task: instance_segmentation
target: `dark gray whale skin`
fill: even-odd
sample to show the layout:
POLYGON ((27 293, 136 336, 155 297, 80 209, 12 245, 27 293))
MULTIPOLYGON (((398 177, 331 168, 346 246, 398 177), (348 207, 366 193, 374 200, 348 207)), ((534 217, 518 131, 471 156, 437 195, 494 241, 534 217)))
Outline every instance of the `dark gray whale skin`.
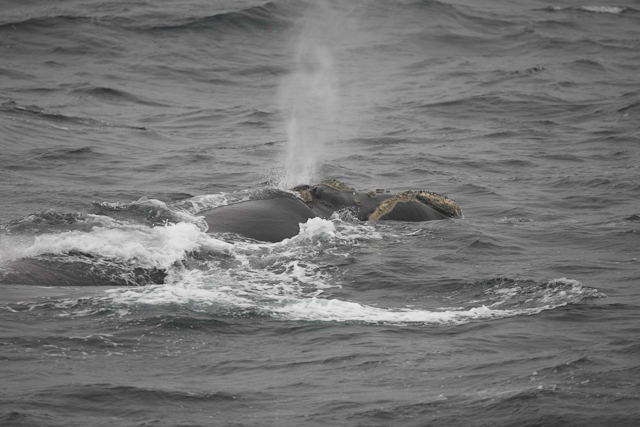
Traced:
POLYGON ((202 213, 212 233, 233 233, 253 239, 269 242, 278 242, 296 235, 300 232, 299 224, 315 217, 328 218, 336 211, 349 210, 359 219, 364 221, 387 220, 418 222, 461 217, 461 211, 455 202, 443 196, 427 192, 406 192, 396 195, 386 193, 381 190, 374 192, 359 192, 338 181, 328 180, 313 186, 297 186, 292 193, 282 192, 270 199, 245 201, 231 205, 218 207, 202 213))
POLYGON ((17 259, 0 269, 0 284, 47 286, 87 287, 92 286, 138 286, 156 283, 164 283, 167 273, 160 269, 154 269, 113 265, 108 266, 94 264, 91 256, 84 254, 67 254, 83 260, 70 261, 61 259, 65 255, 44 255, 17 259))
POLYGON ((207 232, 214 233, 233 233, 256 240, 268 242, 278 242, 296 235, 300 232, 299 224, 318 216, 314 211, 301 200, 287 195, 279 198, 260 200, 253 200, 220 207, 203 213, 209 227, 207 232))
MULTIPOLYGON (((338 181, 328 180, 313 186, 298 186, 290 192, 281 191, 273 192, 261 199, 242 202, 201 212, 209 226, 208 233, 232 233, 255 240, 267 242, 279 242, 297 235, 300 231, 300 224, 311 218, 327 218, 337 211, 348 210, 361 221, 389 220, 418 222, 462 217, 459 206, 452 200, 434 193, 422 191, 409 191, 395 195, 379 190, 368 192, 357 191, 338 181)), ((100 262, 91 255, 79 253, 63 255, 40 255, 36 257, 18 259, 0 267, 0 284, 48 286, 111 286, 144 285, 164 282, 168 272, 158 269, 141 268, 109 262, 100 262)))

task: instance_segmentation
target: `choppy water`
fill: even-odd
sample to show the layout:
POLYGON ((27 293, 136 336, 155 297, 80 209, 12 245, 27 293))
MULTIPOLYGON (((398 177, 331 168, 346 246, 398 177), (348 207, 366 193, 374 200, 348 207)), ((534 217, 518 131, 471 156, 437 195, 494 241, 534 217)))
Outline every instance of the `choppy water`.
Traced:
POLYGON ((0 265, 25 257, 53 259, 110 271, 98 287, 21 286, 5 281, 0 286, 0 424, 9 426, 248 425, 636 426, 640 421, 640 203, 640 77, 640 5, 634 1, 587 3, 576 1, 272 1, 3 1, 0 11, 0 265), (207 233, 199 213, 208 208, 258 197, 272 188, 326 177, 337 178, 359 189, 425 189, 449 195, 461 205, 465 219, 416 223, 360 223, 343 216, 310 220, 296 237, 274 245, 207 233), (167 272, 166 285, 126 286, 134 267, 167 272))

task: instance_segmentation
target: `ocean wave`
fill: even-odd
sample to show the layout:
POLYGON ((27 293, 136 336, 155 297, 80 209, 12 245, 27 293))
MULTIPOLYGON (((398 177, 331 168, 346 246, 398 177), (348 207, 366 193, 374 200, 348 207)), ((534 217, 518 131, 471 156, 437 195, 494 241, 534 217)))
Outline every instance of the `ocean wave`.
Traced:
POLYGON ((451 94, 449 99, 413 105, 412 109, 417 113, 427 113, 434 117, 448 117, 454 114, 459 118, 478 120, 478 117, 489 117, 495 114, 500 114, 507 107, 511 113, 523 118, 540 119, 540 111, 544 111, 549 116, 556 114, 568 114, 570 108, 576 110, 580 109, 591 108, 589 104, 582 105, 566 101, 558 97, 557 93, 547 92, 540 92, 536 94, 518 94, 513 92, 492 93, 488 92, 483 95, 451 94))
MULTIPOLYGON (((143 127, 140 127, 115 124, 100 120, 84 117, 68 115, 59 113, 34 105, 22 106, 15 103, 15 101, 9 101, 0 105, 0 112, 7 114, 17 115, 19 117, 27 117, 32 116, 47 122, 59 123, 65 125, 72 125, 94 127, 98 127, 119 128, 137 130, 147 130, 143 127)), ((67 128, 62 129, 69 130, 67 128)))
POLYGON ((71 15, 46 15, 44 16, 34 16, 0 23, 0 31, 12 31, 21 30, 35 32, 43 29, 57 27, 63 27, 69 23, 74 21, 79 22, 94 22, 97 20, 91 17, 71 15))
MULTIPOLYGON (((345 238, 344 232, 337 231, 335 225, 325 220, 316 219, 304 226, 300 235, 279 244, 236 244, 233 250, 236 257, 244 258, 239 269, 221 275, 221 271, 190 271, 173 284, 134 289, 118 289, 109 291, 108 304, 141 305, 158 305, 173 304, 201 313, 208 313, 219 316, 263 316, 286 320, 400 324, 456 324, 522 315, 528 315, 604 296, 595 289, 586 287, 574 280, 556 279, 546 282, 525 281, 502 279, 469 284, 447 297, 446 301, 456 306, 429 310, 375 307, 355 301, 322 296, 322 291, 337 284, 308 257, 301 260, 299 248, 305 247, 307 252, 313 254, 319 248, 326 248, 326 242, 345 238), (255 264, 256 260, 250 258, 261 252, 272 260, 267 265, 255 264), (281 248, 278 257, 272 258, 279 251, 273 252, 276 247, 281 248), (259 273, 257 267, 263 268, 259 273)), ((355 239, 362 239, 362 231, 353 230, 355 239)), ((366 230, 369 239, 370 230, 366 230)))
MULTIPOLYGON (((335 214, 331 219, 312 218, 300 226, 300 234, 278 243, 266 243, 206 234, 193 223, 183 222, 151 227, 117 219, 108 219, 112 224, 95 225, 90 229, 38 235, 30 246, 21 248, 19 258, 38 263, 56 262, 73 269, 83 268, 103 272, 89 277, 103 285, 120 286, 139 281, 148 286, 110 289, 105 294, 77 306, 70 302, 65 303, 65 315, 73 317, 98 315, 104 308, 112 315, 124 316, 143 307, 178 307, 191 312, 223 317, 264 317, 279 320, 388 324, 450 325, 532 314, 604 296, 596 290, 569 279, 557 279, 546 282, 500 279, 470 283, 453 290, 439 305, 431 301, 430 308, 374 306, 358 301, 358 292, 354 290, 344 293, 324 292, 343 287, 338 271, 346 253, 352 254, 373 243, 401 237, 393 235, 393 229, 344 220, 335 214)), ((514 248, 493 241, 477 239, 467 246, 468 250, 494 253, 513 252, 514 248)), ((136 207, 122 206, 124 211, 140 208, 146 214, 157 209, 162 213, 168 208, 160 202, 142 200, 136 207)), ((44 220, 74 224, 87 220, 79 215, 41 215, 44 220)), ((116 212, 119 206, 106 206, 116 212)), ((223 198, 213 203, 225 203, 223 198)))
MULTIPOLYGON (((386 7, 377 5, 381 14, 398 13, 399 6, 411 14, 413 19, 425 19, 433 22, 434 26, 428 26, 432 29, 443 30, 450 34, 486 36, 490 34, 503 34, 521 29, 521 24, 515 21, 501 18, 496 14, 482 8, 474 8, 432 0, 418 0, 409 2, 401 6, 396 3, 388 2, 386 7)), ((372 4, 372 8, 377 7, 372 4)))
MULTIPOLYGON (((140 8, 130 8, 113 11, 108 8, 103 10, 99 7, 78 13, 71 9, 67 10, 62 6, 23 11, 18 14, 6 14, 0 22, 0 32, 27 32, 33 34, 41 33, 56 36, 62 36, 72 34, 76 31, 78 26, 103 27, 111 30, 140 32, 211 31, 218 33, 259 33, 272 32, 291 27, 295 17, 301 13, 299 9, 307 7, 303 2, 268 2, 238 10, 222 11, 201 15, 187 7, 178 11, 169 8, 150 12, 140 8)), ((221 10, 214 5, 213 9, 221 10)))
POLYGON ((510 245, 498 242, 496 239, 486 236, 481 237, 483 238, 478 238, 458 250, 458 253, 464 254, 473 253, 478 253, 483 254, 480 256, 491 256, 491 257, 509 254, 513 254, 522 253, 524 248, 518 245, 510 245))
MULTIPOLYGON (((59 234, 48 234, 36 236, 33 245, 23 251, 22 257, 34 257, 47 254, 60 254, 79 253, 105 259, 116 259, 126 264, 134 263, 135 266, 156 268, 168 270, 178 261, 185 259, 187 253, 193 252, 205 245, 210 248, 214 243, 210 241, 202 242, 203 234, 194 224, 182 223, 161 227, 153 227, 125 224, 119 224, 118 228, 104 227, 94 227, 89 231, 71 231, 59 234)), ((223 242, 219 242, 219 248, 224 250, 226 246, 223 242)))
POLYGON ((622 107, 617 110, 618 113, 628 114, 631 113, 640 113, 640 100, 635 100, 637 101, 633 101, 622 107))
POLYGON ((103 101, 123 103, 130 103, 148 106, 165 107, 169 106, 169 105, 146 99, 140 96, 135 95, 126 91, 107 87, 89 87, 85 88, 72 89, 71 94, 82 96, 89 96, 103 101))
POLYGON ((607 14, 618 15, 620 14, 637 12, 637 10, 631 7, 626 6, 592 5, 586 5, 582 6, 571 6, 567 7, 561 6, 550 7, 545 10, 556 12, 563 11, 580 11, 599 14, 607 14))
POLYGON ((202 17, 194 17, 182 18, 176 23, 156 24, 145 29, 148 31, 166 31, 187 30, 194 31, 213 30, 220 31, 239 30, 243 32, 265 32, 288 27, 292 24, 284 15, 283 8, 279 7, 275 2, 268 2, 263 5, 250 7, 242 10, 216 14, 202 17))
MULTIPOLYGON (((123 291, 109 291, 115 302, 131 304, 178 304, 199 312, 207 312, 217 315, 230 315, 239 314, 244 316, 252 312, 260 315, 284 320, 338 322, 373 324, 398 324, 447 325, 490 320, 500 318, 534 314, 595 298, 605 297, 595 289, 586 287, 574 280, 562 279, 555 279, 545 283, 507 281, 509 286, 499 285, 484 289, 479 296, 465 302, 466 307, 443 308, 438 310, 400 309, 392 309, 332 298, 323 298, 313 294, 305 297, 275 293, 271 295, 263 295, 261 300, 244 299, 247 295, 230 295, 221 290, 187 289, 183 287, 158 287, 146 292, 134 289, 123 291), (227 305, 236 305, 235 309, 227 305), (227 307, 221 310, 221 305, 227 307)), ((289 292, 281 287, 279 291, 289 292)))
POLYGON ((113 417, 112 408, 122 405, 122 401, 127 401, 131 405, 142 406, 149 405, 154 408, 161 401, 187 404, 191 402, 201 402, 209 404, 223 403, 230 406, 237 399, 236 394, 240 396, 253 394, 246 393, 205 392, 199 393, 182 391, 176 388, 158 388, 116 385, 107 383, 103 384, 67 385, 44 388, 33 394, 34 402, 47 402, 48 406, 60 404, 66 406, 73 402, 74 406, 89 408, 96 406, 97 401, 102 409, 98 412, 103 412, 113 417))
POLYGON ((83 213, 72 213, 62 212, 51 209, 46 211, 37 212, 26 216, 0 225, 0 261, 16 260, 22 257, 27 249, 32 246, 37 235, 55 235, 60 233, 77 232, 85 233, 89 232, 95 227, 118 227, 118 221, 105 216, 83 213))
POLYGON ((145 224, 149 226, 157 226, 181 223, 190 223, 195 224, 201 231, 206 231, 208 227, 203 218, 196 214, 200 212, 193 206, 199 208, 203 206, 208 202, 212 205, 220 206, 226 204, 226 199, 222 193, 208 198, 205 196, 196 197, 183 201, 179 201, 172 204, 168 204, 160 200, 143 197, 134 202, 129 203, 115 202, 92 202, 96 214, 106 216, 117 220, 128 221, 145 224))

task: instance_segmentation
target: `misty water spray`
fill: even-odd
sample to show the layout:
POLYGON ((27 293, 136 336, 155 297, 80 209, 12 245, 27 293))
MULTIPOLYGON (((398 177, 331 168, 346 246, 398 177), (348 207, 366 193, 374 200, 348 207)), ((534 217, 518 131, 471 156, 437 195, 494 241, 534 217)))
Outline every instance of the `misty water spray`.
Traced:
POLYGON ((282 160, 282 169, 278 184, 282 188, 290 188, 302 184, 311 184, 319 179, 319 170, 326 155, 327 145, 336 135, 336 113, 338 105, 338 84, 335 65, 329 41, 331 33, 331 11, 327 3, 320 3, 305 15, 297 44, 293 71, 282 80, 280 95, 280 107, 286 122, 287 141, 282 160))

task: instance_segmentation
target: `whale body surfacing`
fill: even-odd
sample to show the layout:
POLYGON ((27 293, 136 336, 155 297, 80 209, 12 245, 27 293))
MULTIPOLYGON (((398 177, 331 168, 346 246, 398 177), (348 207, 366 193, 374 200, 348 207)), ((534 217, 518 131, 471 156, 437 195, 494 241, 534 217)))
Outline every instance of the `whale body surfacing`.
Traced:
POLYGON ((271 198, 262 200, 252 200, 215 208, 203 213, 209 227, 209 232, 232 232, 252 239, 270 242, 278 242, 296 235, 301 231, 299 225, 314 217, 329 218, 335 211, 350 210, 356 218, 365 221, 388 220, 418 222, 462 217, 462 212, 457 203, 447 197, 426 191, 406 191, 397 195, 392 195, 381 190, 365 192, 358 191, 337 180, 327 180, 313 186, 304 185, 296 187, 290 192, 281 192, 271 198))
MULTIPOLYGON (((463 217, 457 203, 447 197, 427 191, 406 191, 396 195, 380 190, 366 192, 358 191, 337 180, 327 180, 313 186, 299 186, 290 191, 269 191, 261 198, 218 207, 200 213, 206 220, 209 234, 229 233, 262 242, 280 242, 300 233, 300 225, 312 218, 328 218, 336 212, 347 211, 361 221, 402 221, 419 222, 463 217)), ((169 272, 161 268, 150 268, 119 262, 80 252, 71 252, 60 254, 44 254, 16 259, 0 267, 0 284, 55 286, 109 286, 144 285, 164 282, 169 272)))

